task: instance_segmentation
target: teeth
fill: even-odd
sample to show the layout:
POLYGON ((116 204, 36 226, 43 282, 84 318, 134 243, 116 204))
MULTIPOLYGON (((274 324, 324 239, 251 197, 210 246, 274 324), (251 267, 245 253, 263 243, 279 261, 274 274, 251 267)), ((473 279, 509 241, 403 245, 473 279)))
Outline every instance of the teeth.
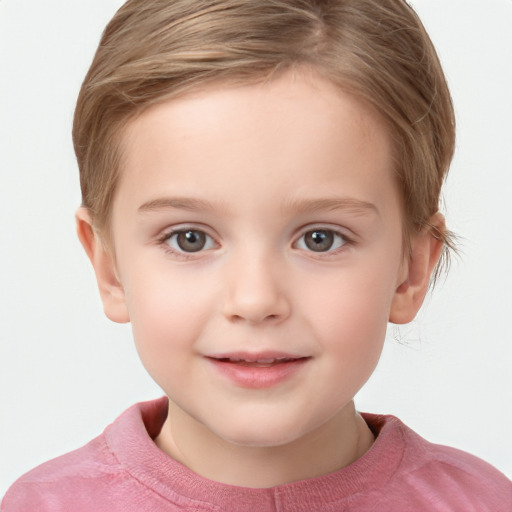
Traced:
POLYGON ((276 361, 280 362, 289 360, 289 358, 283 357, 281 358, 259 359, 255 360, 251 360, 235 358, 230 358, 229 361, 234 363, 241 362, 253 363, 262 364, 271 364, 276 362, 276 361))

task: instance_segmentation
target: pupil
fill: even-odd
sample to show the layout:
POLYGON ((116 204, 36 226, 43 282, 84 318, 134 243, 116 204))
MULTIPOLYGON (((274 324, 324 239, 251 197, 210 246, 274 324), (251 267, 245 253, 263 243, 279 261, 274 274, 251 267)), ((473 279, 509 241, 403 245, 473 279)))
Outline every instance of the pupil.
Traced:
POLYGON ((332 232, 326 231, 313 231, 305 234, 305 243, 308 248, 313 251, 317 252, 321 252, 329 250, 332 246, 334 241, 334 237, 332 232))
POLYGON ((186 231, 178 234, 177 241, 178 245, 183 251, 188 252, 195 252, 199 251, 204 248, 206 241, 205 234, 197 231, 186 231))

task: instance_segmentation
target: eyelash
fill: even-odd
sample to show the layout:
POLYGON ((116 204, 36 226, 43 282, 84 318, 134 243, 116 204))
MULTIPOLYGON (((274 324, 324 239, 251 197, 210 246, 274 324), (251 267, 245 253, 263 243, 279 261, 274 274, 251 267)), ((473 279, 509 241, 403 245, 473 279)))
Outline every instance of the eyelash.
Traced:
MULTIPOLYGON (((214 247, 202 248, 196 251, 186 251, 173 248, 169 245, 169 240, 176 236, 189 232, 200 233, 204 235, 213 245, 218 247, 218 243, 203 229, 190 226, 178 227, 165 232, 157 239, 157 243, 162 246, 167 253, 184 260, 196 259, 198 255, 214 247)), ((292 247, 297 248, 298 243, 308 234, 316 232, 330 233, 335 237, 341 238, 341 245, 333 249, 329 249, 325 251, 316 251, 306 248, 298 248, 318 258, 328 258, 336 255, 354 245, 354 241, 352 237, 348 237, 345 233, 330 227, 322 226, 308 226, 307 230, 302 231, 301 235, 293 242, 292 247)))

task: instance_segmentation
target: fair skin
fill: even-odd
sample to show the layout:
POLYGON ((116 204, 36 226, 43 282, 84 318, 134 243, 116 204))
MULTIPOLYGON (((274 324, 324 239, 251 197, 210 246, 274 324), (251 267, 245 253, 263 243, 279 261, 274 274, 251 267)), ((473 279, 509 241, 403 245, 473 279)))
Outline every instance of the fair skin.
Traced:
MULTIPOLYGON (((114 199, 111 222, 112 246, 106 249, 85 208, 77 211, 78 234, 94 266, 106 314, 116 322, 131 322, 138 352, 145 367, 169 398, 169 415, 156 442, 161 449, 202 476, 228 484, 255 487, 268 487, 332 472, 357 460, 373 445, 373 435, 354 407, 353 397, 373 372, 381 353, 387 322, 410 322, 421 305, 442 245, 426 231, 413 235, 411 256, 404 257, 401 202, 393 175, 392 143, 386 126, 374 111, 312 72, 294 70, 263 84, 232 87, 222 83, 152 107, 130 123, 123 136, 122 174, 114 199)), ((440 226, 442 218, 438 215, 431 220, 440 226)))

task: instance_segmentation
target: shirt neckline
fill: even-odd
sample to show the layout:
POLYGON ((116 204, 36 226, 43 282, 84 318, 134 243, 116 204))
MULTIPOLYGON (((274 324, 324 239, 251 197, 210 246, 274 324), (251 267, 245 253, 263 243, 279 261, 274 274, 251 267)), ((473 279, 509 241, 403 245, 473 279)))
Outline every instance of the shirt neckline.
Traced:
POLYGON ((167 415, 168 399, 164 398, 136 404, 122 414, 105 432, 106 441, 110 449, 127 472, 140 483, 165 499, 178 505, 196 510, 230 510, 236 502, 237 512, 290 510, 310 512, 320 507, 324 510, 338 510, 341 502, 355 499, 357 494, 374 490, 386 484, 399 467, 404 451, 404 435, 402 423, 396 417, 363 413, 363 417, 376 437, 372 447, 358 460, 346 467, 326 475, 269 488, 260 489, 241 487, 215 482, 198 475, 160 450, 152 440, 158 435, 167 415))

